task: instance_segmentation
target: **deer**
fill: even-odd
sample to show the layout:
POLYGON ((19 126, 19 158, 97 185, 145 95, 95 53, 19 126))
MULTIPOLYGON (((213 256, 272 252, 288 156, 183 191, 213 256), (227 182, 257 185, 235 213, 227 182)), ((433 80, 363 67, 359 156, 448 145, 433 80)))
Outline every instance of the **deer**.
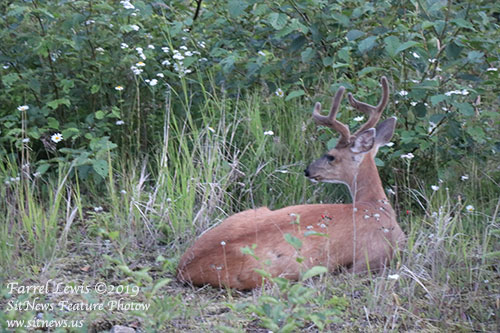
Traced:
POLYGON ((306 270, 315 266, 323 266, 333 273, 343 270, 354 273, 371 272, 381 272, 390 262, 395 253, 401 250, 405 242, 405 236, 396 219, 396 215, 385 193, 374 159, 380 147, 391 141, 396 123, 396 117, 390 117, 376 126, 389 99, 389 83, 384 75, 380 80, 382 88, 382 96, 377 106, 358 101, 350 92, 347 99, 353 108, 367 115, 368 119, 352 136, 348 126, 336 119, 337 113, 346 88, 341 86, 333 98, 331 109, 327 116, 321 115, 321 105, 318 101, 313 108, 313 119, 319 125, 330 128, 340 135, 335 147, 313 162, 305 170, 305 176, 314 182, 340 183, 347 186, 352 198, 352 204, 307 204, 291 206, 275 210, 264 207, 244 211, 231 216, 215 227, 202 234, 180 259, 177 271, 177 280, 196 286, 210 285, 215 287, 248 290, 264 285, 265 280, 258 270, 263 269, 272 277, 280 277, 297 281, 306 270), (286 233, 302 241, 300 249, 295 248, 285 238, 286 233), (250 254, 241 248, 251 249, 250 254))

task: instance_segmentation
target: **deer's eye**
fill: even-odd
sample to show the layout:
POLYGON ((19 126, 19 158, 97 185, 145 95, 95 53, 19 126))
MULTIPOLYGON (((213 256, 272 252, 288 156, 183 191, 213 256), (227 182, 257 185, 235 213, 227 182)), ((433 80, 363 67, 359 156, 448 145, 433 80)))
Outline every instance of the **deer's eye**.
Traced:
POLYGON ((326 159, 330 162, 331 162, 335 160, 335 156, 329 155, 325 155, 326 159))

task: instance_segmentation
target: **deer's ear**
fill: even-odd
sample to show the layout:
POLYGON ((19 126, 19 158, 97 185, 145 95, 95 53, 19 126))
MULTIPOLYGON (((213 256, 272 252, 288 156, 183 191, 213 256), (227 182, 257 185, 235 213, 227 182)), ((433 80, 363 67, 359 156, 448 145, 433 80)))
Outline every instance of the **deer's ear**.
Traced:
POLYGON ((392 137, 394 132, 397 119, 396 117, 391 117, 385 120, 376 127, 376 136, 375 140, 376 144, 380 146, 386 144, 390 141, 392 137))
POLYGON ((354 153, 365 153, 371 150, 374 145, 375 141, 376 131, 373 127, 361 133, 357 136, 356 137, 350 148, 350 150, 354 153))

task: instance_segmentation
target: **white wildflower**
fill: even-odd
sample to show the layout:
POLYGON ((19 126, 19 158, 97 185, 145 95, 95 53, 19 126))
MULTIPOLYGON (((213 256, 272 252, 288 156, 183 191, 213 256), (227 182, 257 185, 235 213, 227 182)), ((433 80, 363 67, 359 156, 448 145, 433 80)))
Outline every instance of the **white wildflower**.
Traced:
POLYGON ((204 48, 206 47, 206 43, 204 41, 200 41, 197 43, 199 47, 204 48))
POLYGON ((466 174, 461 176, 461 181, 465 181, 469 179, 469 176, 466 174))
POLYGON ((150 86, 154 86, 157 85, 158 81, 157 79, 152 79, 149 83, 150 86))
POLYGON ((179 60, 183 60, 185 58, 182 54, 178 53, 175 53, 173 56, 174 59, 179 60))
POLYGON ((271 130, 267 131, 266 132, 265 130, 264 135, 270 136, 273 136, 274 134, 275 133, 271 130))
POLYGON ((402 90, 397 93, 401 96, 407 96, 408 95, 408 91, 404 90, 402 90))
POLYGON ((51 136, 51 140, 56 143, 57 143, 63 140, 63 137, 61 133, 56 133, 51 136))
POLYGON ((394 142, 388 142, 388 143, 384 145, 390 147, 394 146, 394 142))
POLYGON ((164 74, 162 73, 157 73, 156 76, 160 78, 164 78, 164 74))
POLYGON ((171 65, 170 61, 168 60, 163 60, 161 64, 165 66, 167 66, 171 65))
POLYGON ((494 72, 498 71, 498 68, 490 67, 491 68, 487 68, 486 71, 490 71, 494 72))
POLYGON ((401 277, 400 276, 399 274, 391 274, 393 275, 388 275, 388 279, 397 280, 401 277))
POLYGON ((135 75, 140 75, 143 71, 142 69, 138 68, 135 66, 131 66, 130 68, 135 75))
POLYGON ((439 190, 439 186, 435 185, 431 185, 431 189, 434 191, 438 191, 439 190))
POLYGON ((262 51, 258 51, 257 53, 261 56, 264 56, 265 58, 266 54, 262 51))
POLYGON ((135 9, 135 7, 130 3, 131 2, 127 0, 124 0, 120 1, 120 5, 121 3, 125 9, 135 9))
POLYGON ((189 49, 187 47, 183 45, 184 46, 180 46, 179 48, 186 51, 187 50, 189 49))
POLYGON ((122 120, 118 120, 114 123, 119 126, 124 124, 124 121, 122 120))
POLYGON ((147 65, 143 62, 141 61, 138 62, 134 65, 138 67, 143 67, 147 65))
POLYGON ((357 122, 360 122, 364 120, 364 116, 358 116, 353 119, 353 120, 357 122))
POLYGON ((96 51, 102 54, 103 53, 106 51, 101 47, 97 47, 99 48, 96 48, 96 51))
POLYGON ((409 154, 405 154, 401 155, 401 158, 410 160, 414 158, 414 155, 411 153, 407 153, 409 154))
POLYGON ((468 205, 464 208, 469 212, 473 212, 475 210, 474 206, 470 205, 468 205))
POLYGON ((163 52, 168 53, 169 53, 170 50, 169 47, 163 47, 161 48, 163 52))
POLYGON ((126 49, 130 46, 129 45, 125 43, 121 43, 120 45, 121 49, 126 49))
POLYGON ((414 58, 419 59, 420 58, 420 54, 419 56, 416 52, 413 52, 412 55, 414 58))
POLYGON ((427 60, 431 63, 434 63, 438 60, 434 58, 431 58, 427 60))
POLYGON ((190 57, 194 54, 190 51, 186 51, 184 54, 185 56, 190 57))
POLYGON ((30 139, 29 138, 25 138, 21 141, 24 143, 29 143, 30 141, 30 139))
POLYGON ((284 97, 284 93, 282 89, 280 88, 279 88, 275 91, 275 95, 281 98, 284 97))
POLYGON ((17 109, 19 111, 26 111, 30 108, 29 107, 28 105, 20 105, 22 106, 18 106, 17 109))
POLYGON ((137 31, 141 28, 137 25, 130 25, 130 28, 135 31, 137 31))
POLYGON ((149 48, 147 49, 151 49, 154 50, 155 48, 155 46, 151 44, 150 43, 147 47, 149 48))
POLYGON ((201 58, 200 57, 199 62, 206 62, 209 60, 206 58, 201 58))
POLYGON ((103 210, 104 209, 100 206, 96 207, 94 207, 94 211, 97 212, 102 212, 103 210))
POLYGON ((223 247, 224 245, 225 247, 226 243, 225 241, 221 241, 220 243, 223 247))
POLYGON ((410 105, 414 107, 419 103, 412 101, 414 102, 410 102, 410 105))
POLYGON ((114 88, 114 89, 118 91, 123 91, 124 89, 124 87, 120 85, 119 85, 114 88))

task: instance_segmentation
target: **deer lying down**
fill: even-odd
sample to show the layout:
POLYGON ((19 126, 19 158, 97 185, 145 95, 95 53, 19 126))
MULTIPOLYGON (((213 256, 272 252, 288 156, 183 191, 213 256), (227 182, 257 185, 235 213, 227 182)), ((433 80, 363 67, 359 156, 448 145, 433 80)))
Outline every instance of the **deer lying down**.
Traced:
POLYGON ((385 194, 374 160, 379 147, 389 142, 394 132, 396 117, 389 118, 374 128, 388 102, 389 90, 387 78, 382 77, 381 81, 383 94, 378 106, 372 106, 358 101, 348 93, 349 103, 358 110, 367 114, 370 119, 351 136, 348 126, 336 120, 336 115, 345 90, 343 86, 336 92, 329 116, 321 116, 321 103, 316 103, 312 117, 318 124, 331 127, 341 135, 337 146, 309 165, 304 174, 313 181, 340 183, 348 185, 354 204, 313 204, 292 206, 273 211, 266 208, 245 211, 229 217, 219 225, 203 234, 181 258, 177 273, 178 280, 196 285, 208 284, 218 287, 228 287, 242 290, 254 288, 262 284, 262 277, 254 269, 264 269, 274 277, 278 276, 293 280, 299 279, 301 273, 313 266, 319 265, 327 267, 330 272, 344 267, 353 272, 372 270, 377 271, 387 264, 396 250, 403 245, 405 237, 395 218, 395 214, 385 194), (299 252, 283 238, 287 233, 299 238, 303 244, 299 252), (251 247, 255 243, 254 256, 242 253, 241 248, 251 247), (305 259, 300 263, 295 259, 299 256, 305 259))

